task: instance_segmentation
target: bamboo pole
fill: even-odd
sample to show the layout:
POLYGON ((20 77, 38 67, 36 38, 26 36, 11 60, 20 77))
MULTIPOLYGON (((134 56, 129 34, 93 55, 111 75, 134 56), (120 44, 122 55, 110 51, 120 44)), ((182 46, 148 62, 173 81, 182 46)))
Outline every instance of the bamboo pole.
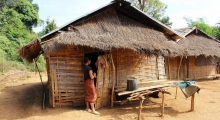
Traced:
MULTIPOLYGON (((181 65, 183 56, 181 56, 181 57, 178 69, 178 74, 177 72, 178 75, 177 80, 179 80, 179 77, 181 65)), ((178 88, 177 86, 176 89, 175 100, 177 98, 177 94, 178 88)))
POLYGON ((195 92, 191 97, 191 110, 193 113, 194 109, 194 104, 195 92))
POLYGON ((112 84, 112 88, 111 99, 111 108, 113 108, 114 98, 114 93, 115 79, 115 67, 112 55, 112 53, 110 53, 111 55, 112 64, 113 72, 112 84))
POLYGON ((36 62, 36 60, 34 60, 35 65, 37 70, 39 74, 40 79, 42 84, 43 92, 44 92, 43 95, 44 96, 43 99, 42 108, 44 111, 45 107, 44 105, 45 103, 45 90, 44 85, 42 79, 42 77, 39 70, 38 66, 36 62))

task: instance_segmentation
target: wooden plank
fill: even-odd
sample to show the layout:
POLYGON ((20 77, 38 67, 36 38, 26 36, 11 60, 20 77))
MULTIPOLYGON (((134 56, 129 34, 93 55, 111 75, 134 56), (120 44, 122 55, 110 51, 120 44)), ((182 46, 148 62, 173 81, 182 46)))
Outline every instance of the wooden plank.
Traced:
POLYGON ((68 102, 64 103, 55 103, 55 106, 60 107, 60 106, 65 107, 73 105, 73 102, 68 102))
POLYGON ((157 85, 148 87, 138 88, 137 90, 131 91, 127 91, 119 92, 118 94, 119 96, 133 93, 145 90, 148 90, 156 88, 168 87, 172 85, 170 84, 164 84, 162 85, 157 85))
POLYGON ((59 84, 74 84, 83 85, 85 83, 81 80, 69 80, 65 81, 61 79, 58 83, 59 84))
POLYGON ((59 75, 61 77, 83 77, 83 73, 73 73, 75 72, 71 73, 58 73, 57 71, 56 75, 59 75))

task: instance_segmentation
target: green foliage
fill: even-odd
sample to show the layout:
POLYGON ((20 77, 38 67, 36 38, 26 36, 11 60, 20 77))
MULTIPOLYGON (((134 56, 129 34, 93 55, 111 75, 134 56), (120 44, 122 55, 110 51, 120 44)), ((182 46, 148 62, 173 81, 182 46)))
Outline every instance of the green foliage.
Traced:
POLYGON ((156 19, 168 26, 170 27, 172 26, 172 22, 168 21, 171 19, 167 16, 164 16, 165 12, 167 8, 167 5, 166 5, 159 0, 129 0, 132 4, 132 5, 136 7, 142 11, 146 13, 156 19))
MULTIPOLYGON (((37 4, 32 4, 32 0, 1 0, 0 3, 0 70, 4 71, 13 70, 26 70, 35 71, 34 67, 34 64, 28 64, 20 58, 17 52, 18 49, 32 40, 36 38, 37 38, 37 34, 32 31, 32 27, 38 24, 40 21, 38 14, 38 12, 39 8, 37 4)), ((45 62, 43 58, 44 57, 40 57, 38 61, 38 65, 40 70, 43 71, 45 70, 45 62)))
POLYGON ((2 34, 6 34, 9 38, 10 36, 11 40, 17 41, 19 44, 19 38, 23 38, 25 39, 29 38, 29 32, 24 24, 21 20, 21 18, 19 14, 20 13, 18 13, 12 9, 4 9, 0 14, 0 19, 1 23, 0 24, 1 31, 0 32, 2 34))
POLYGON ((40 36, 42 36, 57 28, 57 26, 55 22, 55 20, 50 21, 49 17, 48 19, 47 17, 46 24, 46 26, 44 21, 42 21, 43 26, 45 26, 42 31, 37 34, 40 36))
POLYGON ((34 4, 33 4, 28 0, 14 0, 12 4, 9 5, 9 9, 10 8, 16 11, 20 14, 20 17, 22 21, 31 32, 33 26, 37 26, 37 25, 40 21, 40 19, 38 13, 38 5, 34 4))
POLYGON ((186 21, 189 27, 197 27, 198 28, 210 36, 216 38, 216 32, 215 34, 216 28, 217 27, 211 26, 208 24, 207 25, 207 21, 203 18, 199 18, 195 21, 192 20, 192 19, 185 17, 184 18, 186 21))
POLYGON ((218 40, 220 40, 220 22, 218 23, 216 23, 215 28, 215 30, 213 32, 218 40))

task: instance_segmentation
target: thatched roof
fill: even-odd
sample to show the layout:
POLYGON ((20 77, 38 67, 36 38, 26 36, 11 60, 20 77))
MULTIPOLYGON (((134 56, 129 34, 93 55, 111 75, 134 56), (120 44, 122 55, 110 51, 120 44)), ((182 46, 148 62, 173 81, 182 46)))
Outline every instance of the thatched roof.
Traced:
POLYGON ((120 13, 130 17, 131 18, 135 20, 153 28, 164 33, 166 35, 173 39, 177 39, 184 38, 184 36, 183 36, 174 30, 165 25, 159 21, 155 19, 149 15, 132 6, 131 5, 129 2, 122 0, 113 0, 111 3, 104 6, 83 16, 82 16, 77 19, 75 19, 66 24, 65 24, 62 26, 41 37, 41 41, 45 41, 51 38, 59 32, 64 30, 69 26, 78 22, 80 22, 90 18, 94 16, 95 15, 99 14, 103 11, 110 8, 110 7, 114 7, 115 10, 120 13))
POLYGON ((216 56, 220 57, 220 43, 215 39, 211 37, 202 31, 195 27, 193 28, 183 28, 176 30, 185 36, 187 37, 184 39, 182 39, 177 43, 182 46, 185 52, 185 55, 188 56, 198 56, 202 55, 207 56, 216 56))
POLYGON ((153 29, 143 24, 116 12, 114 7, 103 12, 102 13, 82 22, 78 22, 78 23, 71 26, 72 30, 66 31, 61 31, 60 34, 47 41, 42 43, 42 47, 44 52, 57 51, 61 46, 59 45, 73 45, 88 46, 93 48, 97 48, 103 50, 109 50, 112 48, 124 48, 131 49, 137 52, 144 52, 147 54, 155 54, 169 56, 177 56, 177 52, 179 53, 183 51, 178 46, 175 42, 169 42, 163 33, 153 29))
POLYGON ((33 59, 38 57, 41 53, 41 47, 39 42, 38 39, 36 39, 32 41, 23 47, 18 50, 19 55, 28 62, 30 63, 33 62, 33 59))
MULTIPOLYGON (((41 46, 44 53, 52 51, 56 51, 70 45, 86 46, 87 47, 96 48, 102 50, 109 50, 112 48, 122 48, 131 49, 137 52, 144 52, 147 54, 154 54, 168 56, 178 56, 184 53, 180 46, 174 42, 169 40, 174 40, 179 39, 184 37, 175 31, 156 20, 135 8, 131 6, 129 2, 121 1, 117 2, 113 2, 103 7, 69 23, 41 37, 41 46)), ((31 55, 31 53, 24 54, 26 53, 19 53, 24 58, 29 60, 34 58, 37 55, 31 55)), ((26 49, 30 45, 27 45, 20 49, 26 49)), ((40 50, 37 48, 34 52, 40 50)))

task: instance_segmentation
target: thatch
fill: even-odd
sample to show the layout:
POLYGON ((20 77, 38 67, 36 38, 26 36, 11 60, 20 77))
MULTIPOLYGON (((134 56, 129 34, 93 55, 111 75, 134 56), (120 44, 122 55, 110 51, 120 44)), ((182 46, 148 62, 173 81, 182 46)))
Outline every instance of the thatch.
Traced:
POLYGON ((42 47, 45 53, 52 51, 56 51, 66 46, 71 45, 87 46, 93 48, 97 48, 103 50, 109 50, 112 48, 122 48, 131 49, 137 52, 144 52, 147 54, 152 54, 168 56, 177 56, 184 53, 180 46, 174 42, 168 41, 164 34, 164 33, 158 31, 150 28, 147 26, 141 23, 127 17, 121 14, 116 12, 114 8, 110 8, 110 9, 103 12, 91 18, 77 23, 72 25, 72 31, 65 32, 63 31, 57 36, 43 43, 42 42, 42 47))
POLYGON ((41 47, 39 42, 37 38, 36 40, 34 40, 29 43, 18 50, 18 54, 24 59, 28 62, 30 63, 33 62, 33 59, 38 57, 39 56, 41 51, 41 47))
POLYGON ((184 49, 186 53, 186 56, 198 56, 202 55, 207 56, 216 56, 220 57, 220 43, 215 40, 205 37, 202 35, 191 34, 189 35, 184 39, 179 41, 178 44, 180 44, 184 49))

